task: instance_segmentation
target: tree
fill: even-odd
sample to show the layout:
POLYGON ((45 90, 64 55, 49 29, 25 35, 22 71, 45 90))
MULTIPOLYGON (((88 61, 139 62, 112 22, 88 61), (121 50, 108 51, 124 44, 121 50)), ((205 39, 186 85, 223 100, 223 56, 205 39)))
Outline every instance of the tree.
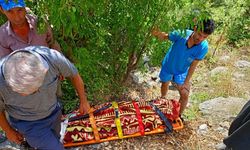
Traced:
POLYGON ((148 54, 155 63, 159 63, 164 56, 166 45, 161 44, 151 37, 150 33, 153 27, 157 26, 162 30, 167 32, 176 29, 184 29, 194 25, 193 18, 196 17, 199 21, 210 16, 209 8, 210 2, 203 0, 199 1, 187 0, 181 0, 177 1, 173 0, 89 0, 62 0, 58 1, 54 0, 28 0, 27 4, 39 18, 38 27, 39 31, 43 32, 47 25, 51 25, 57 40, 61 44, 64 54, 76 64, 80 73, 84 78, 90 100, 97 99, 101 97, 116 95, 122 90, 131 72, 137 68, 143 55, 148 54))

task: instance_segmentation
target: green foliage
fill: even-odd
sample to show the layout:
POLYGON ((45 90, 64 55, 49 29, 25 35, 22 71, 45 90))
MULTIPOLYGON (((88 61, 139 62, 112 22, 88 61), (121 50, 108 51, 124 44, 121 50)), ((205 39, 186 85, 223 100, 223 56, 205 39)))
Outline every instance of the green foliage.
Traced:
POLYGON ((143 55, 146 54, 150 56, 152 61, 152 65, 159 65, 165 54, 168 48, 170 43, 165 43, 152 38, 150 33, 153 27, 157 26, 162 30, 168 32, 177 29, 184 29, 192 27, 194 24, 193 19, 196 18, 198 22, 206 18, 211 16, 210 10, 211 4, 207 1, 203 0, 199 1, 185 0, 176 1, 170 0, 133 1, 129 0, 118 1, 114 0, 93 1, 71 0, 50 1, 42 0, 31 0, 26 3, 38 17, 38 31, 43 33, 48 21, 53 27, 56 38, 62 47, 64 54, 74 62, 84 79, 88 93, 88 98, 92 100, 115 95, 122 91, 124 83, 132 70, 136 69, 143 55))
POLYGON ((210 94, 207 92, 198 92, 200 93, 196 93, 192 94, 190 98, 192 102, 192 104, 191 108, 185 110, 185 114, 184 112, 186 118, 189 120, 191 120, 197 118, 199 115, 199 104, 203 102, 212 98, 210 94))
POLYGON ((206 66, 209 68, 215 67, 214 66, 218 60, 218 58, 217 57, 213 57, 212 53, 213 52, 209 51, 206 56, 204 61, 205 61, 206 66))
POLYGON ((156 66, 160 66, 161 64, 161 62, 163 58, 167 52, 170 46, 170 42, 159 42, 155 40, 157 39, 153 39, 151 43, 150 44, 149 51, 147 55, 149 54, 151 62, 150 60, 151 65, 156 66))
POLYGON ((67 80, 66 80, 62 82, 62 88, 63 94, 64 92, 62 99, 61 97, 61 101, 63 108, 63 113, 67 114, 67 113, 71 112, 71 111, 76 109, 79 103, 79 101, 76 96, 75 94, 75 90, 74 89, 71 85, 71 83, 67 80))
POLYGON ((199 93, 195 93, 191 95, 191 98, 194 103, 200 103, 205 101, 211 98, 211 95, 209 93, 205 92, 201 92, 199 93))
POLYGON ((184 114, 183 118, 184 116, 185 118, 184 119, 192 120, 198 118, 199 114, 199 108, 197 103, 196 105, 195 105, 188 109, 185 109, 184 114))
MULTIPOLYGON (((215 1, 211 1, 213 7, 210 10, 214 12, 213 15, 217 23, 217 30, 223 34, 228 38, 228 42, 237 45, 240 41, 248 39, 249 41, 250 37, 250 20, 249 16, 250 8, 250 4, 248 0, 217 0, 215 1)), ((249 45, 249 42, 245 42, 238 46, 245 45, 249 45)))
MULTIPOLYGON (((211 17, 215 19, 217 26, 217 32, 227 36, 230 43, 236 44, 249 38, 249 2, 244 0, 213 0, 209 1, 205 0, 196 1, 190 0, 138 0, 140 1, 132 0, 68 0, 27 0, 26 3, 38 17, 38 32, 43 34, 48 25, 52 25, 55 37, 60 44, 64 53, 70 60, 74 62, 83 78, 87 89, 89 100, 106 100, 120 94, 124 89, 124 85, 131 71, 137 69, 138 65, 143 66, 142 58, 145 54, 151 58, 151 65, 155 66, 159 66, 171 43, 169 42, 163 42, 151 37, 150 33, 153 27, 157 27, 161 30, 167 32, 178 29, 185 29, 190 28, 192 29, 195 23, 192 19, 196 18, 198 24, 204 19, 211 17)), ((77 98, 72 87, 68 82, 63 82, 64 95, 63 102, 67 112, 75 107, 77 98), (68 104, 66 100, 70 100, 72 104, 68 104)), ((206 59, 212 66, 216 60, 209 54, 206 59)), ((3 24, 6 20, 5 16, 0 14, 0 23, 3 24)), ((208 95, 199 94, 194 96, 201 100, 208 95)))
POLYGON ((118 94, 123 91, 123 86, 132 70, 136 69, 141 59, 144 54, 151 54, 153 60, 153 64, 159 64, 167 48, 167 44, 162 44, 151 37, 150 32, 154 26, 158 26, 164 30, 169 31, 173 29, 183 29, 189 26, 192 22, 193 17, 199 12, 200 19, 208 14, 204 9, 207 5, 205 0, 197 2, 191 3, 191 1, 185 0, 178 2, 171 0, 134 1, 126 0, 122 1, 110 0, 101 1, 93 0, 95 1, 69 0, 53 1, 37 0, 28 3, 32 10, 41 18, 38 22, 38 30, 43 29, 47 20, 53 27, 54 32, 57 39, 61 45, 66 56, 72 60, 76 65, 80 73, 83 77, 88 91, 88 98, 92 100, 99 99, 103 97, 107 98, 118 94), (157 46, 162 45, 162 47, 157 46))
POLYGON ((5 23, 7 20, 5 16, 0 13, 1 14, 0 17, 0 23, 1 25, 5 23))

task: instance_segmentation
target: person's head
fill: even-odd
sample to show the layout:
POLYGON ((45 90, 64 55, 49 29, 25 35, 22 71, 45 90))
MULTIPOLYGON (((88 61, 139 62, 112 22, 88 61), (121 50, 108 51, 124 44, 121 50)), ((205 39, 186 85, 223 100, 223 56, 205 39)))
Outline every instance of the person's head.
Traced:
POLYGON ((199 26, 195 26, 194 31, 194 33, 192 37, 194 41, 195 44, 198 44, 204 40, 211 34, 214 32, 215 28, 215 24, 213 20, 211 19, 205 19, 207 20, 203 20, 203 22, 199 25, 201 26, 197 25, 199 26))
POLYGON ((0 10, 7 18, 11 23, 12 25, 19 26, 24 24, 25 22, 26 24, 26 20, 25 16, 26 16, 25 4, 24 0, 0 0, 0 10))
POLYGON ((18 50, 19 51, 15 51, 8 56, 4 63, 3 70, 3 74, 6 82, 8 86, 10 86, 12 90, 20 94, 25 95, 29 95, 35 92, 40 88, 44 81, 45 76, 49 68, 47 62, 38 54, 34 52, 32 52, 32 53, 28 51, 18 50))

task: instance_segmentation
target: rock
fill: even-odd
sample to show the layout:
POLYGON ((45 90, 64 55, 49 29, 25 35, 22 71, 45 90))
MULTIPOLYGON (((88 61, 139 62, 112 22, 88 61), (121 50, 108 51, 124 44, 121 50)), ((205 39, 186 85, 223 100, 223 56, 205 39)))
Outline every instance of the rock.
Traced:
POLYGON ((95 149, 100 149, 102 145, 100 144, 94 144, 90 146, 95 149))
POLYGON ((240 61, 235 62, 234 66, 235 64, 235 67, 240 68, 250 68, 250 62, 248 61, 242 60, 238 60, 240 61))
POLYGON ((226 149, 226 145, 224 143, 220 143, 216 145, 215 148, 217 150, 225 150, 226 149))
POLYGON ((246 75, 239 72, 235 72, 234 74, 233 72, 233 80, 242 80, 245 76, 246 75))
POLYGON ((131 73, 130 75, 135 84, 140 85, 142 85, 148 88, 151 87, 157 86, 158 85, 160 80, 158 76, 159 76, 159 74, 160 68, 152 67, 150 71, 146 72, 136 71, 131 73))
POLYGON ((224 133, 228 131, 227 129, 226 131, 226 129, 222 127, 219 127, 214 130, 220 133, 224 133))
POLYGON ((212 76, 212 77, 219 74, 225 73, 229 70, 228 69, 227 67, 223 67, 222 66, 214 68, 211 72, 210 70, 210 74, 209 72, 210 76, 212 76))
POLYGON ((207 124, 203 124, 199 126, 199 129, 203 130, 207 130, 207 126, 208 128, 207 124))
POLYGON ((202 124, 201 126, 200 124, 198 131, 197 130, 198 134, 199 134, 203 135, 207 133, 208 132, 208 128, 207 124, 202 124))
POLYGON ((109 142, 104 142, 103 144, 106 148, 109 144, 109 142))
POLYGON ((148 63, 150 60, 149 56, 143 56, 143 63, 148 63))
POLYGON ((143 81, 143 75, 140 71, 136 71, 136 72, 131 73, 131 76, 133 80, 136 84, 141 84, 143 81))
POLYGON ((229 129, 230 125, 231 124, 227 121, 226 121, 219 123, 220 126, 224 128, 229 129))
POLYGON ((199 104, 199 108, 201 112, 205 117, 209 117, 212 120, 221 122, 223 120, 228 120, 237 114, 241 110, 243 106, 243 105, 248 101, 242 98, 230 97, 226 98, 220 97, 218 98, 212 99, 199 104))
POLYGON ((222 64, 229 62, 230 58, 230 56, 226 56, 228 55, 220 57, 218 61, 220 63, 224 63, 222 64))
POLYGON ((6 140, 5 142, 1 143, 0 144, 0 150, 9 150, 7 149, 14 150, 19 150, 20 148, 20 146, 10 142, 11 141, 6 140))

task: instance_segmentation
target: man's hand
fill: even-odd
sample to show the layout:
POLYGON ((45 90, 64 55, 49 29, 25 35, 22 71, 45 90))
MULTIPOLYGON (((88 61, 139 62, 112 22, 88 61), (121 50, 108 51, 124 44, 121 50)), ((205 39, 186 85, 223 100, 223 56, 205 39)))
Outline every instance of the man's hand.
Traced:
POLYGON ((186 83, 186 81, 183 85, 179 85, 178 87, 180 91, 186 90, 183 92, 186 93, 186 92, 189 93, 191 85, 190 86, 190 82, 186 83))
POLYGON ((7 138, 9 138, 7 139, 18 144, 22 144, 20 143, 23 142, 24 139, 23 136, 12 127, 11 127, 6 118, 4 110, 3 112, 0 112, 0 126, 5 133, 7 138))
POLYGON ((8 131, 6 131, 6 136, 8 139, 8 140, 17 144, 22 144, 20 143, 24 141, 24 139, 22 135, 23 134, 21 134, 12 128, 8 131))
POLYGON ((154 27, 151 32, 152 35, 157 36, 159 33, 160 32, 158 27, 154 27))
POLYGON ((73 85, 77 92, 78 96, 80 100, 79 112, 80 114, 84 114, 88 113, 89 109, 90 111, 90 106, 88 101, 87 100, 87 96, 85 94, 84 84, 82 79, 80 75, 78 74, 75 75, 71 77, 70 78, 71 81, 73 85))
POLYGON ((153 28, 151 32, 151 34, 161 40, 167 40, 168 38, 168 34, 164 32, 162 32, 157 28, 153 28))
POLYGON ((83 103, 80 103, 79 109, 79 113, 82 114, 87 114, 89 111, 91 107, 90 106, 87 100, 83 100, 85 101, 80 101, 83 103))
POLYGON ((59 75, 58 77, 60 81, 63 81, 65 79, 63 75, 59 75))

